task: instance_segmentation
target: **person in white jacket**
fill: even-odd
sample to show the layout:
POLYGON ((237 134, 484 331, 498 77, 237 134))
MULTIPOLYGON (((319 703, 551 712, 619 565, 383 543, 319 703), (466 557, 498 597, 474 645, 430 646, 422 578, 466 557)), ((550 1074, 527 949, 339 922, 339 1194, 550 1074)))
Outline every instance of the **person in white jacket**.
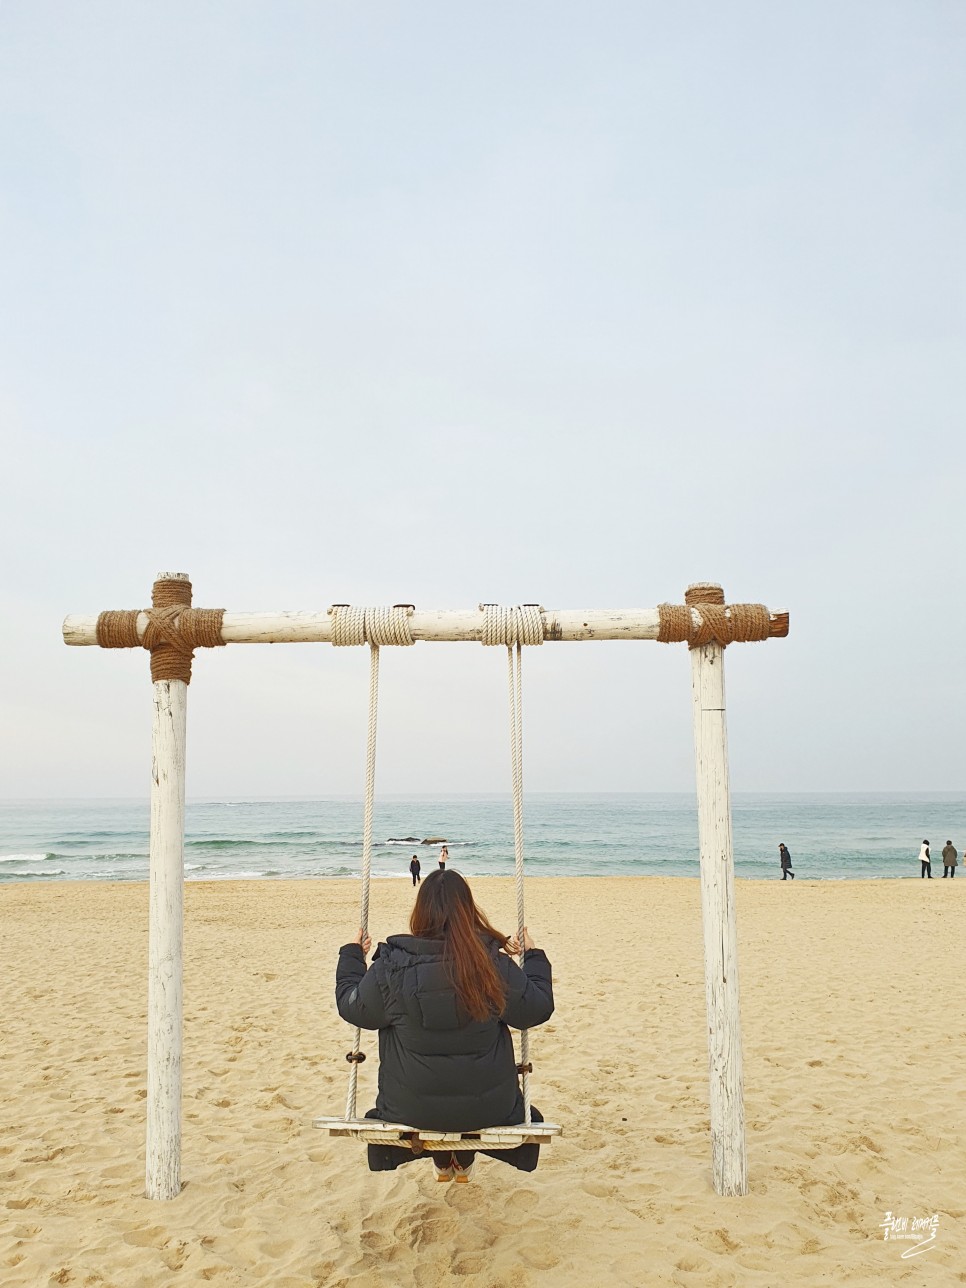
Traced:
POLYGON ((932 879, 929 844, 928 840, 924 840, 922 844, 919 857, 921 864, 921 877, 932 879))

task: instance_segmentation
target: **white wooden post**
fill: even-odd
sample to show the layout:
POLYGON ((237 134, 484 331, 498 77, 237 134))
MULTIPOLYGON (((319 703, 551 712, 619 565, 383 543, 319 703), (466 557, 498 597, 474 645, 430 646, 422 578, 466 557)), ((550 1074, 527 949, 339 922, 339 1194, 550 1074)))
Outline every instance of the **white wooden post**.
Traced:
MULTIPOLYGON (((183 993, 183 880, 186 712, 187 684, 182 680, 172 679, 153 682, 154 714, 153 718, 150 847, 147 1103, 145 1190, 147 1198, 165 1200, 177 1197, 181 1189, 181 1130, 183 993)), ((158 580, 189 580, 186 574, 161 573, 158 580)))
MULTIPOLYGON (((698 808, 701 887, 709 1054, 710 1108, 713 1186, 717 1193, 730 1196, 747 1194, 747 1174, 744 1120, 742 1056, 737 960, 737 936, 723 663, 724 649, 714 641, 691 650, 693 706, 698 808)), ((712 587, 689 587, 688 602, 696 591, 712 587)), ((714 599, 721 594, 719 587, 713 587, 714 599)))

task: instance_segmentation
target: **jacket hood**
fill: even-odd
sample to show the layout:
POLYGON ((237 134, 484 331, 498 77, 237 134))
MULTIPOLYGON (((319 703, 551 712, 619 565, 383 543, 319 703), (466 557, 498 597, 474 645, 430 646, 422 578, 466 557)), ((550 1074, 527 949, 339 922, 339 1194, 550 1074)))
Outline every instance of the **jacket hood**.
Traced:
MULTIPOLYGON (((385 944, 380 944, 376 954, 392 967, 399 968, 442 961, 444 953, 444 942, 410 935, 400 934, 389 937, 385 944)), ((497 956, 499 949, 498 942, 490 940, 487 945, 492 956, 497 956)))
POLYGON ((442 958, 444 949, 443 941, 426 939, 410 935, 396 935, 390 936, 384 945, 380 945, 379 956, 385 959, 388 965, 395 967, 404 967, 438 961, 442 958))

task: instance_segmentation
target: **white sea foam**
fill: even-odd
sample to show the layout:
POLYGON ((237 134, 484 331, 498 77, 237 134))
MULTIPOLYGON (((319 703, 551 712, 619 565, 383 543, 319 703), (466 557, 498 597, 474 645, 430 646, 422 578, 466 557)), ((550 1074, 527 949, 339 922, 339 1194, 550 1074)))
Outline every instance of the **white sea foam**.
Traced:
POLYGON ((25 853, 21 854, 0 855, 0 862, 45 862, 47 858, 47 853, 25 853))
POLYGON ((12 871, 3 873, 2 878, 5 882, 8 880, 15 881, 41 880, 68 875, 65 869, 42 869, 32 868, 28 872, 20 873, 12 871))
POLYGON ((258 879, 264 877, 264 871, 232 871, 220 872, 210 871, 202 878, 189 878, 193 880, 203 879, 212 881, 219 880, 235 880, 258 879))

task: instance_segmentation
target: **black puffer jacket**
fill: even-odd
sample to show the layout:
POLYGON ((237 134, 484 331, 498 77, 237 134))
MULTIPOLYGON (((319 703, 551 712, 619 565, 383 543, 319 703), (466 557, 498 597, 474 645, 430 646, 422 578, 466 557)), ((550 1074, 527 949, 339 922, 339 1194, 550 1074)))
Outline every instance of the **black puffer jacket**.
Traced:
POLYGON ((361 946, 352 943, 341 947, 335 988, 339 1014, 351 1024, 379 1031, 379 1088, 376 1107, 380 1118, 428 1130, 467 1131, 524 1120, 511 1036, 507 1026, 529 1029, 545 1022, 553 1014, 551 967, 542 949, 527 950, 522 969, 493 943, 493 957, 506 983, 507 1003, 500 1019, 474 1022, 462 1011, 442 960, 443 943, 400 934, 379 945, 367 971, 361 946))

